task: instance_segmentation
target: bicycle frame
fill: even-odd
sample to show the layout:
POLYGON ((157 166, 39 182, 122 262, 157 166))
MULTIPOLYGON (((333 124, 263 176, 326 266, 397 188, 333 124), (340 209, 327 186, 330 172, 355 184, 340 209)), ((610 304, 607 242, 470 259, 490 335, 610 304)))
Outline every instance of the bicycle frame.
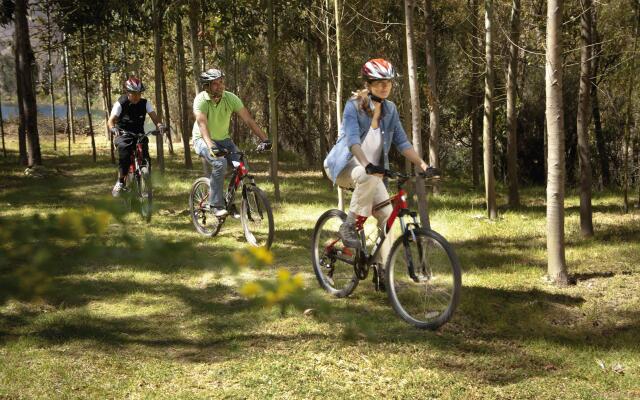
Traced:
MULTIPOLYGON (((253 176, 249 174, 247 163, 245 162, 244 157, 245 156, 243 152, 235 152, 228 155, 237 154, 241 157, 239 161, 231 161, 234 167, 225 196, 226 205, 232 204, 235 198, 235 194, 238 188, 243 185, 244 179, 249 179, 253 185, 254 184, 254 180, 253 176)), ((199 207, 203 207, 204 203, 209 199, 209 194, 200 201, 199 207)))
MULTIPOLYGON (((415 236, 412 229, 408 229, 411 225, 418 229, 417 213, 409 210, 406 198, 407 193, 402 186, 407 179, 402 178, 398 183, 398 193, 386 200, 374 205, 372 209, 373 213, 391 204, 393 208, 391 213, 385 224, 385 229, 379 233, 370 251, 366 248, 366 239, 364 235, 364 224, 369 217, 363 216, 358 216, 355 225, 355 229, 359 233, 362 244, 362 249, 359 253, 360 259, 357 256, 355 262, 341 257, 339 253, 335 253, 337 258, 346 263, 356 266, 361 265, 366 266, 371 265, 371 261, 375 259, 381 249, 383 243, 388 237, 387 233, 391 230, 396 219, 400 221, 401 230, 403 232, 405 248, 408 248, 408 238, 407 233, 409 232, 415 241, 415 236), (408 215, 412 217, 413 221, 405 224, 404 217, 408 215)), ((411 255, 407 253, 409 260, 409 275, 416 282, 420 279, 416 276, 411 255)), ((331 253, 334 248, 335 244, 339 242, 341 238, 338 238, 324 248, 327 253, 331 253)), ((348 248, 342 248, 342 253, 349 257, 354 256, 348 248)))

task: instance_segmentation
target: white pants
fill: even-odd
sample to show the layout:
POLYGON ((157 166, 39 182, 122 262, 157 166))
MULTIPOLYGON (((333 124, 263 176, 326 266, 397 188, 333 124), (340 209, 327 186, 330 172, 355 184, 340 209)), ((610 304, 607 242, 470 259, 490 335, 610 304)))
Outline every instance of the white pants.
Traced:
MULTIPOLYGON (((373 205, 378 204, 388 199, 389 195, 381 177, 367 174, 364 167, 358 164, 349 163, 336 179, 336 184, 341 187, 354 189, 351 200, 349 211, 357 215, 364 216, 369 216, 373 215, 377 220, 378 224, 378 228, 384 231, 386 222, 393 209, 389 204, 372 213, 373 205)), ((394 238, 392 231, 390 230, 376 258, 376 262, 386 263, 394 238)))

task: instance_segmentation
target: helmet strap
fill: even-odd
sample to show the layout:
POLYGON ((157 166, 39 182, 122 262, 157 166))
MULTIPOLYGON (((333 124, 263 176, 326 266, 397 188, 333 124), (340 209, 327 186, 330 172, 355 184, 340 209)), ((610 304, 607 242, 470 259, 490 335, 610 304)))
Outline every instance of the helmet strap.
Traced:
POLYGON ((378 103, 381 103, 385 100, 375 95, 370 92, 369 91, 368 95, 371 100, 378 103))

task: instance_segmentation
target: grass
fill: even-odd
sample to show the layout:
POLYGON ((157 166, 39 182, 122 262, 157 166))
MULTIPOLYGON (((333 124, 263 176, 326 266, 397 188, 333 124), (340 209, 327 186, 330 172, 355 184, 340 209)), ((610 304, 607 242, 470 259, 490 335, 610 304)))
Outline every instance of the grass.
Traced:
MULTIPOLYGON (((624 399, 640 397, 640 214, 622 214, 618 192, 597 193, 594 197, 595 238, 580 238, 578 196, 570 191, 566 200, 567 264, 577 284, 559 289, 542 279, 546 272, 544 188, 526 188, 521 194, 525 206, 516 210, 502 209, 498 222, 485 219, 481 193, 460 182, 445 183, 442 196, 432 200, 432 227, 451 240, 460 258, 464 269, 462 302, 452 321, 436 332, 417 331, 396 318, 385 296, 374 291, 369 281, 363 282, 350 299, 331 299, 321 292, 311 270, 308 246, 315 219, 335 203, 335 195, 319 174, 285 162, 281 167, 283 201, 276 206, 275 266, 247 269, 235 276, 224 264, 230 254, 245 245, 238 221, 229 221, 215 239, 200 237, 182 211, 186 209, 189 186, 201 171, 184 169, 179 162, 182 149, 176 145, 176 156, 168 158, 165 178, 156 184, 156 215, 148 226, 136 214, 109 228, 106 240, 111 243, 124 228, 135 235, 193 243, 195 255, 170 255, 154 262, 139 262, 114 247, 111 252, 79 259, 69 268, 54 266, 54 289, 40 301, 29 303, 12 300, 0 307, 0 398, 425 398, 624 399), (237 293, 243 281, 273 277, 277 266, 305 276, 306 307, 316 309, 309 317, 293 307, 281 316, 279 310, 256 307, 237 293)), ((10 157, 0 161, 0 217, 23 219, 35 213, 58 213, 107 199, 116 174, 101 137, 99 163, 93 164, 86 144, 70 157, 54 152, 47 138, 43 142, 47 178, 27 177, 16 163, 16 141, 9 138, 10 157)), ((251 164, 261 186, 273 200, 273 186, 268 182, 266 159, 251 164)))

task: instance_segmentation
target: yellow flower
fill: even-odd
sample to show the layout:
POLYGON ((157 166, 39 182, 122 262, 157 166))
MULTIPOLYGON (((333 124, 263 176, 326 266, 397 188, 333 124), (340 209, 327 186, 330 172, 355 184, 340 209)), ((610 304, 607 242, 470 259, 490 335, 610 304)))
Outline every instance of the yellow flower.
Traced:
POLYGON ((299 273, 292 278, 293 285, 294 283, 295 288, 299 288, 303 287, 303 276, 299 273))
POLYGON ((67 211, 59 216, 58 220, 61 228, 76 238, 82 238, 85 234, 85 228, 83 223, 81 214, 77 211, 67 211))
POLYGON ((251 253, 256 259, 258 261, 266 265, 271 265, 273 262, 273 253, 269 250, 264 247, 252 247, 248 249, 251 253))
POLYGON ((239 251, 237 251, 233 253, 232 258, 234 262, 237 266, 242 267, 246 266, 249 264, 249 260, 247 256, 243 252, 239 251))
POLYGON ((277 271, 277 276, 278 282, 282 283, 287 281, 289 280, 291 275, 289 271, 287 269, 281 268, 277 271))
POLYGON ((240 293, 246 297, 250 298, 257 297, 263 290, 262 286, 258 283, 254 282, 250 282, 248 283, 247 283, 241 288, 240 293))

